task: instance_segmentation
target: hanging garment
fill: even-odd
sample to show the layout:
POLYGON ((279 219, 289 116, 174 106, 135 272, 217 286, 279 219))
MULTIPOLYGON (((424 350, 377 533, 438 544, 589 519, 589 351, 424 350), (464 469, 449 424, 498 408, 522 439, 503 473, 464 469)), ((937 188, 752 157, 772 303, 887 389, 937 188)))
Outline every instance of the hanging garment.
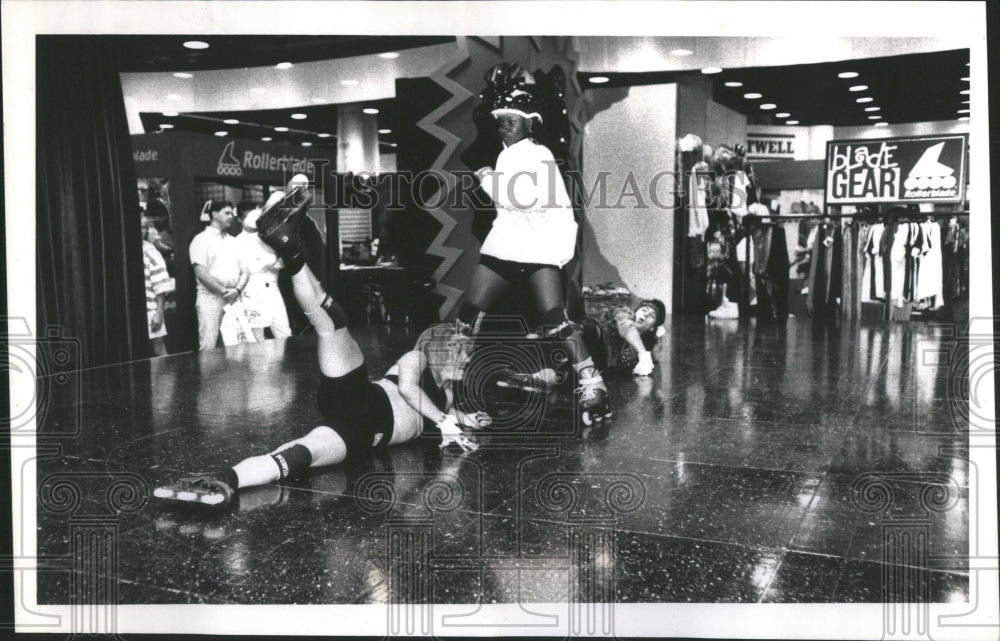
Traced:
POLYGON ((907 258, 910 247, 910 228, 908 223, 900 223, 896 226, 889 255, 890 259, 889 297, 893 304, 897 306, 903 305, 907 283, 907 258))
POLYGON ((842 263, 840 255, 842 241, 839 228, 833 225, 824 223, 818 229, 813 251, 809 280, 809 290, 806 301, 807 311, 815 318, 828 318, 839 302, 840 292, 840 278, 842 263))
POLYGON ((778 225, 766 225, 754 229, 752 233, 753 266, 757 292, 757 315, 759 320, 786 319, 789 290, 789 273, 790 269, 784 229, 778 225))
POLYGON ((853 281, 856 270, 856 257, 854 249, 854 243, 856 227, 850 220, 845 220, 841 227, 842 238, 841 253, 842 274, 841 279, 841 314, 843 318, 850 320, 854 318, 854 302, 855 290, 853 281))
POLYGON ((893 291, 893 284, 892 249, 895 239, 895 233, 897 229, 897 225, 891 222, 886 225, 881 237, 880 244, 880 255, 882 260, 884 284, 883 285, 883 298, 888 299, 893 291))
POLYGON ((916 298, 920 300, 932 299, 932 307, 936 308, 941 306, 943 302, 943 276, 940 225, 936 222, 929 221, 922 223, 925 241, 920 259, 919 277, 916 298))
POLYGON ((907 229, 906 238, 906 250, 903 295, 903 301, 912 302, 916 300, 916 289, 919 278, 919 258, 922 252, 923 244, 923 238, 922 229, 919 223, 909 222, 905 223, 907 229))
POLYGON ((869 228, 865 242, 862 248, 864 259, 863 287, 861 301, 869 301, 885 298, 885 279, 882 256, 882 239, 886 226, 882 223, 876 223, 869 228))
POLYGON ((710 181, 707 175, 692 170, 689 176, 689 190, 690 196, 688 233, 689 237, 703 236, 709 227, 708 206, 710 195, 710 181))

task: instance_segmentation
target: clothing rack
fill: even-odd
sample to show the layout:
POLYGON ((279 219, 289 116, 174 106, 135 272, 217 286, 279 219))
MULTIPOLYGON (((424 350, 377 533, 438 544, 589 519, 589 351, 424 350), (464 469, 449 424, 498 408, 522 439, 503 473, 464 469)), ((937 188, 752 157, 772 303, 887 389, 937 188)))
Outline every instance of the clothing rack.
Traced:
MULTIPOLYGON (((753 218, 749 218, 750 214, 744 217, 743 222, 744 227, 748 230, 752 228, 756 220, 778 220, 783 221, 841 219, 878 220, 889 218, 911 218, 924 220, 931 218, 945 219, 960 216, 969 216, 969 210, 948 212, 915 212, 909 211, 887 212, 874 212, 803 214, 772 214, 762 215, 752 214, 753 218)), ((741 318, 749 316, 750 304, 750 294, 752 282, 752 271, 750 258, 751 242, 748 236, 746 243, 744 260, 745 268, 743 276, 746 295, 742 297, 739 306, 741 318)), ((713 211, 726 212, 730 210, 719 209, 713 211)))

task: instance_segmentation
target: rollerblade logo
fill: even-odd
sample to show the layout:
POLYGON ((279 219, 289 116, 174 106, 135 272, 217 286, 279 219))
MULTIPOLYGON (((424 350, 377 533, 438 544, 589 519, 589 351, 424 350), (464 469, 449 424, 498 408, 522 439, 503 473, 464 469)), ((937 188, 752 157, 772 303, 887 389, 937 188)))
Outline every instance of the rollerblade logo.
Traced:
POLYGON ((235 141, 231 141, 227 143, 220 156, 217 167, 217 174, 221 176, 243 176, 242 168, 238 160, 234 154, 235 141))
POLYGON ((954 174, 956 170, 938 161, 946 143, 942 142, 929 147, 910 171, 903 185, 904 189, 903 199, 932 197, 930 198, 953 197, 957 195, 957 180, 954 174))

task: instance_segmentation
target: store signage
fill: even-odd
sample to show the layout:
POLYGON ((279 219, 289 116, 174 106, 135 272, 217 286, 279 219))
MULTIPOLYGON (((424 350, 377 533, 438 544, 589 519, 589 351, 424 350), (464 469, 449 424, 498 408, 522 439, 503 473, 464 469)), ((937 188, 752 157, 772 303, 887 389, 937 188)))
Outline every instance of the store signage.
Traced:
POLYGON ((827 204, 876 204, 910 202, 926 202, 959 203, 963 201, 966 181, 967 136, 963 134, 954 135, 827 142, 825 195, 827 204))
POLYGON ((281 145, 257 143, 244 140, 230 140, 226 142, 196 138, 194 147, 195 175, 208 177, 238 178, 256 180, 260 179, 279 182, 285 182, 298 172, 314 178, 316 171, 330 171, 335 165, 335 160, 321 152, 311 151, 307 154, 294 148, 281 145))
POLYGON ((131 141, 133 152, 133 160, 136 172, 138 178, 159 177, 169 175, 170 171, 170 145, 164 137, 154 134, 132 136, 131 141))
POLYGON ((781 134, 748 133, 746 149, 748 160, 773 159, 795 159, 795 135, 781 134))

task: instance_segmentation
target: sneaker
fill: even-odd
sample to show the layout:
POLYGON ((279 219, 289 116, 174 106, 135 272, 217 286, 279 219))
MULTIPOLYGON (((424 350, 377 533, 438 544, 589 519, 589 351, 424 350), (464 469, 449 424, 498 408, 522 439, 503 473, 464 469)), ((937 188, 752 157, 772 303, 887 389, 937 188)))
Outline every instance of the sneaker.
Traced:
POLYGON ((301 253, 301 241, 299 235, 299 229, 312 202, 312 197, 309 191, 298 187, 282 197, 268 203, 256 221, 259 237, 272 248, 287 262, 301 253))
POLYGON ((576 391, 579 395, 578 407, 583 423, 588 426, 596 422, 600 422, 610 417, 612 413, 607 400, 607 389, 600 374, 597 374, 589 378, 581 379, 576 391))
POLYGON ((208 474, 179 479, 177 482, 156 488, 153 492, 154 497, 165 500, 205 505, 217 509, 222 509, 229 506, 232 502, 235 492, 229 485, 216 477, 208 474))

